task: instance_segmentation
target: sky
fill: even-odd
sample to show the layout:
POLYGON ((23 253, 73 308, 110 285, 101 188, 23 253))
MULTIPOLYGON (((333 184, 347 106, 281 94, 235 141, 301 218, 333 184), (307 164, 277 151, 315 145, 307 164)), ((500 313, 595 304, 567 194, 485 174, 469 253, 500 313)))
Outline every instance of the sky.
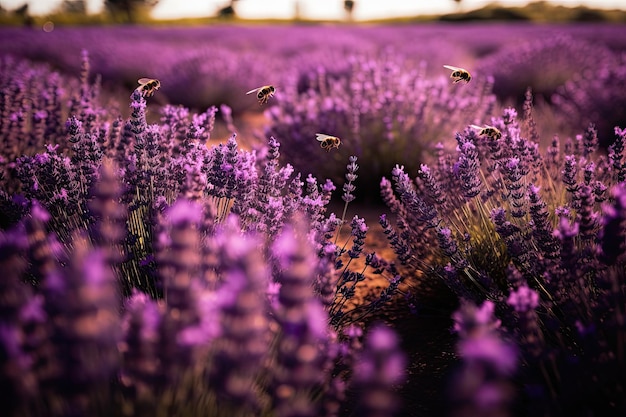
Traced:
MULTIPOLYGON (((293 18, 296 3, 300 3, 301 17, 315 19, 344 19, 343 1, 337 0, 239 0, 236 5, 237 14, 242 18, 293 18)), ((439 0, 435 1, 423 0, 355 0, 355 4, 353 16, 355 20, 363 20, 424 14, 436 14, 454 12, 458 6, 454 0, 439 0)), ((154 18, 173 18, 213 16, 219 8, 228 4, 228 0, 161 0, 152 13, 154 18)), ((46 14, 59 5, 63 0, 0 0, 0 5, 7 9, 14 9, 28 2, 32 14, 46 14)), ((618 9, 626 9, 626 0, 555 0, 550 3, 574 7, 580 5, 597 8, 618 9)), ((492 0, 462 0, 461 4, 464 10, 478 8, 494 1, 492 0)), ((86 0, 89 13, 95 13, 101 10, 104 0, 86 0)), ((526 4, 529 0, 499 0, 501 5, 518 6, 526 4)))

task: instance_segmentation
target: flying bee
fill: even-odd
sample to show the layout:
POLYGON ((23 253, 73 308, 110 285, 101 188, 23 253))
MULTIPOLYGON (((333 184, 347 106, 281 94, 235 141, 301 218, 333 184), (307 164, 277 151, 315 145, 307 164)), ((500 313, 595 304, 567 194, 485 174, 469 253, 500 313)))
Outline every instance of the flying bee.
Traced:
POLYGON ((159 89, 161 85, 159 80, 155 79, 146 78, 142 78, 138 80, 139 86, 137 89, 143 97, 150 97, 159 89))
POLYGON ((341 143, 341 140, 337 137, 319 133, 317 133, 316 136, 316 140, 322 143, 319 145, 328 152, 333 148, 337 148, 338 149, 341 143))
POLYGON ((275 92, 276 91, 274 86, 270 85, 266 85, 249 91, 246 94, 258 93, 256 95, 260 105, 261 105, 268 102, 269 98, 273 97, 275 92))
POLYGON ((446 68, 452 71, 450 78, 453 78, 455 84, 463 80, 466 84, 470 82, 471 78, 472 78, 470 72, 462 68, 457 67, 448 65, 442 65, 446 68))
POLYGON ((479 131, 479 135, 484 136, 486 136, 494 140, 499 140, 502 136, 502 134, 500 130, 492 126, 488 125, 484 125, 483 127, 471 124, 470 127, 471 127, 478 130, 479 131))

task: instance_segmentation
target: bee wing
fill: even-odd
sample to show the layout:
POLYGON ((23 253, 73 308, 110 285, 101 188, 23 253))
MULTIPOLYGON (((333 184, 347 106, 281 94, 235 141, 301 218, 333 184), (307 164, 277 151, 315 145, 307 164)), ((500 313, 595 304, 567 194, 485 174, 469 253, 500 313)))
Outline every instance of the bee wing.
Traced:
POLYGON ((442 66, 450 70, 454 71, 459 70, 463 70, 464 72, 464 69, 462 68, 448 65, 444 65, 442 66))
POLYGON ((260 87, 253 89, 247 92, 246 95, 248 95, 256 92, 260 90, 263 87, 260 87))
POLYGON ((482 130, 483 128, 483 127, 472 124, 470 124, 470 128, 471 127, 475 129, 482 130))
POLYGON ((329 135, 318 133, 316 135, 316 140, 322 142, 328 138, 332 137, 329 135))
POLYGON ((140 85, 144 85, 150 82, 151 81, 153 80, 149 78, 140 78, 138 81, 138 82, 140 85))

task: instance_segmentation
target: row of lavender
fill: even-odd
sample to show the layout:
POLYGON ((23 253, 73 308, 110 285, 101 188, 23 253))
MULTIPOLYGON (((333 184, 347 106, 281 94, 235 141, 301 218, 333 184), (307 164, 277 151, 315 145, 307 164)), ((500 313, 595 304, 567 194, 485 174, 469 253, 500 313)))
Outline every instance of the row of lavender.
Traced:
POLYGON ((52 63, 64 72, 75 73, 79 69, 75 58, 83 48, 90 51, 95 72, 101 74, 109 87, 132 86, 140 74, 160 79, 163 84, 162 93, 172 102, 191 107, 202 108, 225 103, 238 112, 252 107, 241 93, 270 82, 280 90, 290 84, 289 77, 321 67, 331 70, 344 67, 345 58, 353 54, 378 55, 387 48, 406 58, 416 67, 422 61, 430 63, 425 72, 428 78, 441 75, 443 64, 462 66, 472 70, 478 78, 495 77, 494 91, 500 99, 522 100, 525 88, 531 86, 549 101, 558 88, 567 100, 577 103, 576 94, 586 94, 590 100, 598 100, 572 115, 572 121, 583 121, 575 127, 582 130, 589 121, 613 123, 620 119, 605 112, 603 120, 587 120, 588 111, 606 103, 614 111, 624 103, 618 62, 626 47, 625 27, 617 25, 597 25, 541 26, 520 24, 464 25, 431 24, 398 26, 288 26, 266 27, 217 26, 188 28, 166 27, 159 28, 111 27, 60 28, 50 32, 12 28, 1 28, 0 52, 32 60, 52 63), (594 99, 595 93, 613 96, 594 99))
POLYGON ((461 309, 453 315, 461 338, 458 353, 472 364, 462 372, 474 373, 472 383, 461 384, 460 399, 470 406, 469 415, 483 415, 489 410, 504 413, 513 406, 530 415, 623 415, 626 409, 623 392, 626 388, 626 327, 624 319, 626 300, 626 129, 614 128, 615 139, 606 152, 600 151, 597 132, 592 125, 582 134, 562 139, 556 136, 545 150, 541 151, 529 90, 521 119, 513 108, 505 109, 501 117, 492 117, 491 124, 503 134, 499 138, 487 137, 470 128, 456 134, 457 149, 450 153, 439 143, 437 154, 425 161, 414 176, 401 165, 391 171, 391 180, 381 179, 381 192, 387 206, 398 217, 394 225, 382 215, 379 221, 390 240, 398 259, 410 273, 444 281, 461 301, 461 309), (520 389, 514 395, 516 383, 520 389))
POLYGON ((392 181, 382 180, 382 198, 397 219, 394 226, 382 215, 380 221, 407 275, 443 280, 464 303, 454 317, 461 340, 457 351, 466 361, 451 397, 468 415, 505 414, 512 408, 530 415, 622 415, 626 410, 623 394, 626 384, 624 307, 626 300, 625 272, 626 232, 625 223, 626 133, 617 126, 625 124, 624 88, 626 55, 585 40, 557 36, 492 53, 477 64, 471 87, 462 90, 426 76, 424 68, 403 60, 398 51, 379 53, 376 59, 360 56, 299 74, 298 84, 283 93, 268 113, 271 122, 266 134, 289 140, 283 152, 298 169, 339 176, 327 157, 317 155, 310 139, 316 130, 335 132, 344 138, 344 147, 367 167, 365 186, 391 171, 392 181), (493 125, 503 137, 491 138, 467 127, 471 123, 493 125), (521 120, 513 108, 493 111, 507 99, 519 102, 525 112, 521 120), (563 138, 547 136, 542 128, 546 121, 565 132, 563 138), (533 95, 527 87, 532 86, 541 104, 533 113, 533 95), (571 134, 591 122, 584 134, 571 134))
MULTIPOLYGON (((348 265, 362 254, 367 226, 362 218, 351 219, 352 240, 335 245, 339 218, 326 210, 335 186, 329 180, 320 185, 314 177, 303 178, 289 165, 279 164, 279 143, 272 138, 261 152, 239 150, 234 134, 225 144, 208 146, 215 119, 215 107, 199 115, 179 106, 164 106, 159 124, 146 123, 146 99, 136 90, 131 96, 132 115, 126 119, 102 107, 98 86, 90 81, 88 57, 84 53, 81 80, 67 80, 46 68, 10 58, 2 59, 2 217, 5 221, 0 237, 2 271, 0 337, 2 408, 8 415, 227 415, 339 415, 350 409, 363 415, 396 412, 400 404, 393 388, 404 379, 404 356, 399 350, 397 336, 385 327, 376 327, 366 336, 352 321, 383 304, 394 295, 400 283, 394 268, 370 253, 365 258, 366 265, 389 277, 390 285, 378 298, 361 302, 357 311, 345 311, 366 271, 353 272, 348 265)), ((358 168, 355 158, 350 157, 343 199, 351 202, 358 168)))
POLYGON ((341 137, 347 152, 358 157, 367 170, 368 180, 376 181, 398 164, 417 171, 424 152, 431 153, 436 142, 448 143, 449 135, 471 123, 481 125, 500 110, 497 103, 522 105, 526 88, 532 86, 542 119, 539 128, 545 138, 557 131, 571 137, 594 122, 603 148, 611 144, 614 127, 625 119, 626 99, 626 32, 622 26, 598 25, 555 26, 469 25, 441 25, 376 27, 246 27, 226 26, 202 28, 62 28, 51 33, 4 28, 0 51, 20 57, 49 62, 70 73, 77 73, 76 57, 82 49, 89 50, 94 72, 102 75, 105 97, 112 93, 117 99, 136 86, 137 79, 144 76, 160 79, 162 87, 155 100, 161 104, 169 102, 200 110, 226 103, 235 114, 259 108, 244 92, 271 83, 278 91, 267 112, 271 124, 266 136, 272 135, 283 144, 282 161, 291 163, 299 172, 341 181, 346 160, 336 157, 325 158, 312 151, 316 142, 310 140, 317 131, 341 137), (461 87, 447 84, 444 63, 468 68, 474 76, 472 83, 461 87))

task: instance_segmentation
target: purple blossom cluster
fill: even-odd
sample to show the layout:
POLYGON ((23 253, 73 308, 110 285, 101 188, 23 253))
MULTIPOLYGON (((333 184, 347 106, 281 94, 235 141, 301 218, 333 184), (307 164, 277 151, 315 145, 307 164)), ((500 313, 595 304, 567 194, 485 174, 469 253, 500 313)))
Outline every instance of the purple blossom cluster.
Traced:
POLYGON ((594 73, 598 70, 615 67, 616 56, 611 49, 595 40, 580 38, 569 34, 557 32, 543 38, 529 40, 524 38, 514 47, 505 48, 487 57, 482 61, 476 70, 483 74, 491 74, 494 78, 494 93, 502 100, 509 98, 520 104, 523 102, 525 89, 530 85, 538 96, 548 100, 558 88, 582 76, 586 73, 594 73))
POLYGON ((557 112, 565 119, 567 123, 580 129, 590 123, 595 123, 601 143, 606 147, 612 143, 612 135, 614 126, 621 125, 626 118, 626 100, 624 80, 626 79, 626 53, 622 51, 620 55, 616 53, 616 57, 603 66, 599 66, 592 71, 581 72, 557 88, 551 99, 557 112))
POLYGON ((449 383, 450 396, 449 415, 458 417, 479 415, 500 416, 514 416, 515 395, 514 378, 518 363, 517 352, 513 343, 505 340, 500 332, 501 322, 494 317, 495 305, 490 301, 486 301, 479 307, 471 302, 464 300, 457 311, 453 314, 454 328, 459 337, 457 348, 461 363, 453 373, 449 383))
POLYGON ((411 169, 418 167, 428 144, 442 141, 447 132, 461 129, 466 120, 481 120, 490 116, 495 103, 489 79, 472 84, 471 88, 459 90, 443 77, 432 79, 426 77, 426 65, 424 61, 417 65, 397 52, 388 50, 375 56, 351 54, 338 68, 322 66, 301 71, 298 84, 283 90, 275 105, 266 111, 271 123, 265 133, 283 141, 283 156, 299 170, 327 176, 336 181, 343 175, 342 154, 356 155, 367 170, 361 173, 364 182, 375 182, 396 164, 402 164, 411 169), (330 132, 340 138, 342 143, 338 151, 329 155, 316 152, 320 145, 312 139, 319 132, 330 132))
MULTIPOLYGON (((365 256, 369 267, 374 255, 362 253, 368 226, 356 215, 351 224, 352 248, 338 245, 340 219, 327 209, 336 186, 329 180, 321 184, 310 174, 304 182, 291 165, 280 163, 280 143, 271 136, 262 150, 240 150, 235 132, 224 142, 213 144, 216 107, 197 114, 183 106, 163 105, 155 124, 146 98, 137 89, 130 94, 129 117, 103 106, 99 81, 91 78, 89 54, 83 53, 80 79, 67 81, 45 67, 7 58, 2 80, 2 142, 2 216, 7 223, 0 232, 0 264, 7 273, 0 286, 0 385, 8 395, 2 397, 3 413, 9 416, 157 415, 162 414, 337 416, 353 407, 365 407, 362 415, 394 415, 403 405, 395 393, 403 382, 403 361, 396 334, 386 326, 362 332, 362 315, 377 309, 381 300, 357 301, 354 286, 364 279, 364 269, 354 273, 349 263, 365 256), (386 396, 385 404, 356 405, 356 391, 386 396), (367 334, 365 345, 343 331, 349 327, 367 334), (44 123, 35 123, 39 109, 51 107, 44 123), (387 362, 395 366, 392 374, 386 371, 387 362), (370 362, 371 370, 356 366, 370 362)), ((343 198, 348 205, 356 188, 357 157, 349 157, 343 198)), ((388 300, 399 290, 395 280, 379 297, 388 300)), ((376 274, 390 273, 393 269, 377 264, 376 274)))
POLYGON ((272 82, 282 89, 292 69, 301 66, 301 62, 314 62, 319 60, 340 61, 347 51, 372 51, 378 49, 381 43, 374 34, 360 31, 354 32, 340 28, 290 27, 238 27, 221 26, 213 27, 179 28, 175 27, 161 28, 117 27, 113 30, 99 27, 57 28, 52 32, 32 31, 10 28, 1 28, 0 53, 36 61, 54 62, 56 67, 67 73, 76 73, 80 69, 74 57, 84 49, 90 50, 94 70, 101 75, 108 90, 118 94, 120 86, 129 87, 136 84, 138 77, 147 76, 158 78, 162 83, 159 101, 180 104, 190 108, 203 108, 227 104, 236 112, 258 108, 244 93, 252 88, 272 82), (364 42, 363 33, 370 39, 364 42))
MULTIPOLYGON (((442 279, 457 296, 467 301, 456 315, 476 319, 484 314, 470 306, 484 302, 502 321, 500 334, 490 334, 490 347, 471 347, 483 342, 469 330, 460 337, 459 354, 463 360, 471 352, 494 355, 493 361, 514 361, 509 348, 494 346, 515 343, 523 366, 515 378, 521 381, 523 392, 515 395, 511 369, 495 389, 488 380, 462 382, 478 371, 469 363, 460 370, 458 390, 470 390, 457 399, 456 415, 513 415, 514 408, 529 415, 592 414, 620 415, 626 406, 621 393, 625 386, 622 337, 622 307, 626 300, 624 285, 626 230, 623 223, 624 181, 624 129, 614 128, 615 140, 607 154, 600 151, 597 130, 591 124, 583 134, 564 139, 555 138, 543 155, 533 137, 537 135, 531 103, 526 102, 524 119, 512 108, 505 109, 501 117, 492 118, 490 125, 501 131, 501 137, 493 138, 469 128, 456 134, 458 146, 455 152, 445 152, 443 146, 421 167, 413 181, 403 166, 392 170, 392 181, 382 178, 381 192, 388 207, 397 218, 395 227, 382 217, 381 223, 399 260, 407 265, 408 273, 424 275, 429 279, 442 279), (493 389, 486 401, 497 401, 499 411, 479 411, 481 394, 474 390, 493 389), (603 380, 602 389, 595 384, 598 378, 603 380), (576 406, 569 401, 577 397, 576 406)), ((481 375, 491 375, 492 371, 480 370, 481 375)))

